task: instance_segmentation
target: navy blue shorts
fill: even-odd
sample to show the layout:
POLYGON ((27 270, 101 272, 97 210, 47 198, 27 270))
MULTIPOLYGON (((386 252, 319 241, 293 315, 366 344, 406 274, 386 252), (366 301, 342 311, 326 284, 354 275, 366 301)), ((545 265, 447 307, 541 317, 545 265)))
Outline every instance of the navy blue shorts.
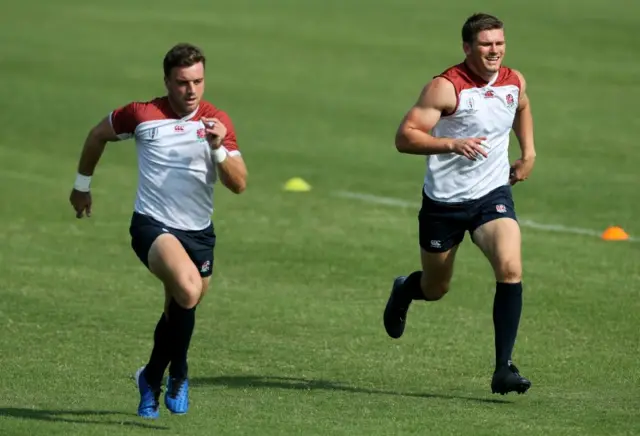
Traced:
POLYGON ((477 228, 486 223, 493 220, 506 217, 517 220, 515 208, 510 184, 498 188, 478 199, 456 203, 445 203, 432 200, 423 192, 422 206, 419 215, 419 240, 421 248, 428 252, 445 252, 462 242, 466 231, 472 234, 477 228))
POLYGON ((176 229, 169 227, 149 216, 134 212, 130 224, 131 245, 137 256, 148 269, 148 255, 150 247, 158 236, 164 233, 169 233, 175 236, 180 242, 200 273, 201 277, 208 277, 212 275, 214 255, 213 253, 216 240, 213 224, 203 230, 195 231, 188 231, 176 229))

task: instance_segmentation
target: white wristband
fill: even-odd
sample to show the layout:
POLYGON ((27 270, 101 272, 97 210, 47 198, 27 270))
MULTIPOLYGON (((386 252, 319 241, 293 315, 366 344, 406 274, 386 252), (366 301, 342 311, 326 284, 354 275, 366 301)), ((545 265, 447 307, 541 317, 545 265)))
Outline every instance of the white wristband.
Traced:
POLYGON ((220 146, 220 147, 214 150, 213 151, 213 157, 215 162, 217 163, 221 163, 226 159, 228 155, 228 151, 227 150, 224 146, 220 146))
POLYGON ((89 192, 92 176, 86 176, 79 173, 78 172, 74 185, 74 189, 78 191, 85 192, 89 192))

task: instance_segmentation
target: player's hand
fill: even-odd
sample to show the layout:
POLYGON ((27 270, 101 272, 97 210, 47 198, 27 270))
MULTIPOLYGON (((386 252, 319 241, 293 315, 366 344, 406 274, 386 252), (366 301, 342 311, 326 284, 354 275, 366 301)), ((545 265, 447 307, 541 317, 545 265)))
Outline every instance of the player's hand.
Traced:
POLYGON ((488 155, 484 148, 482 144, 487 138, 485 137, 480 137, 476 138, 465 138, 457 139, 453 141, 453 152, 459 155, 464 156, 471 160, 476 160, 480 155, 486 158, 488 155))
POLYGON ((227 133, 227 128, 219 119, 215 118, 203 118, 201 119, 205 126, 205 131, 207 135, 207 140, 209 144, 212 149, 216 149, 220 147, 227 133))
POLYGON ((512 186, 519 182, 526 180, 529 176, 533 168, 535 160, 534 158, 528 158, 524 159, 517 159, 511 167, 509 182, 512 186))
POLYGON ((90 192, 84 192, 73 189, 70 195, 70 202, 76 212, 76 218, 82 218, 86 214, 87 218, 91 216, 92 199, 90 192))

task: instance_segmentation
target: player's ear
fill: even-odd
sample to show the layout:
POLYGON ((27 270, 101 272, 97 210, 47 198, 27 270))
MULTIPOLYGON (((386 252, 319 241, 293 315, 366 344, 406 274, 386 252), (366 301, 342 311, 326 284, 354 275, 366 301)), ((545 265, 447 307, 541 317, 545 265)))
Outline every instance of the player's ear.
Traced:
POLYGON ((469 43, 465 42, 463 42, 463 51, 467 56, 471 54, 471 46, 469 43))

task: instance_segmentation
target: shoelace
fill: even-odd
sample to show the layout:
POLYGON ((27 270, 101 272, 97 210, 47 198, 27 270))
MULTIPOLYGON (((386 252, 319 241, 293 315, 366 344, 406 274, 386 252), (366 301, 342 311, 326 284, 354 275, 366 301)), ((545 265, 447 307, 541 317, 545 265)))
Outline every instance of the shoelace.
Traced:
POLYGON ((509 370, 510 368, 511 372, 518 376, 520 376, 518 368, 512 363, 509 364, 509 370))
POLYGON ((171 381, 171 388, 168 394, 171 398, 175 399, 178 395, 178 394, 182 389, 186 380, 187 379, 176 379, 172 378, 171 381))
POLYGON ((159 402, 159 398, 161 394, 161 390, 157 390, 157 391, 152 389, 151 391, 153 398, 153 406, 154 408, 158 408, 160 403, 159 402))

